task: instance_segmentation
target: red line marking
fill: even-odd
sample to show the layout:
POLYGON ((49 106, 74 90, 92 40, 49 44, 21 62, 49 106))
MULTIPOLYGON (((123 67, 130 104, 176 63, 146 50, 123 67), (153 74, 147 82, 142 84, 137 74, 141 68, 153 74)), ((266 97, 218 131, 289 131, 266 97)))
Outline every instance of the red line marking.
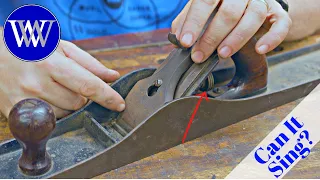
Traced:
POLYGON ((200 106, 202 99, 205 98, 206 100, 207 101, 208 101, 208 97, 206 92, 204 92, 195 96, 200 96, 200 97, 193 112, 191 116, 188 124, 183 136, 182 141, 182 145, 185 141, 187 136, 190 129, 191 125, 200 106))

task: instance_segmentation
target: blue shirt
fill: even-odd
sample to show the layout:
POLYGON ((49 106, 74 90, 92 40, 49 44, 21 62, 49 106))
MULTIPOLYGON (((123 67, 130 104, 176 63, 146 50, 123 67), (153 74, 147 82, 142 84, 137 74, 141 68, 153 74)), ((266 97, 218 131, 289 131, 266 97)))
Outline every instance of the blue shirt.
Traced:
POLYGON ((101 36, 147 31, 163 28, 167 28, 171 26, 171 23, 183 8, 188 1, 189 0, 0 0, 0 21, 2 26, 8 15, 16 8, 25 4, 39 4, 49 9, 57 18, 61 27, 62 39, 66 40, 70 40, 90 38, 101 36))

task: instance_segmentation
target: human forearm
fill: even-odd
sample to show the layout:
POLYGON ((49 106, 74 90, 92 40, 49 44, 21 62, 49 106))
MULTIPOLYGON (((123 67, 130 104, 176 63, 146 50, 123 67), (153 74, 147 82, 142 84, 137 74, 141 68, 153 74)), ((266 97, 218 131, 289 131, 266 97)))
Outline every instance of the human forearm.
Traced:
POLYGON ((313 34, 317 31, 320 30, 320 4, 319 0, 288 0, 289 6, 289 14, 291 18, 293 23, 290 31, 286 38, 286 41, 291 41, 301 39, 308 36, 313 34))

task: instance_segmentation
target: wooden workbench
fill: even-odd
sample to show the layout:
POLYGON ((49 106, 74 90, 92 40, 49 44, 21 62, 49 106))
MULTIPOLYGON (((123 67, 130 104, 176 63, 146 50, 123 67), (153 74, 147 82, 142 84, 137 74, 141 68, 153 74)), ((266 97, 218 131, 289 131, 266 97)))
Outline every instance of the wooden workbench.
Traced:
MULTIPOLYGON (((262 140, 301 100, 296 101, 269 111, 228 127, 194 140, 149 157, 99 176, 96 178, 223 178, 262 140)), ((146 67, 157 67, 172 49, 166 38, 167 34, 169 30, 165 29, 146 33, 113 36, 79 41, 75 41, 76 44, 90 53, 109 68, 116 69, 123 75, 135 69, 146 67)), ((300 161, 284 178, 320 178, 320 145, 318 144, 312 150, 311 154, 305 159, 300 161)), ((291 43, 284 43, 276 50, 281 52, 299 48, 313 43, 320 42, 320 34, 309 37, 302 41, 291 43)), ((0 116, 0 142, 12 138, 7 125, 6 119, 0 116)), ((276 53, 280 52, 272 52, 271 54, 276 53)))

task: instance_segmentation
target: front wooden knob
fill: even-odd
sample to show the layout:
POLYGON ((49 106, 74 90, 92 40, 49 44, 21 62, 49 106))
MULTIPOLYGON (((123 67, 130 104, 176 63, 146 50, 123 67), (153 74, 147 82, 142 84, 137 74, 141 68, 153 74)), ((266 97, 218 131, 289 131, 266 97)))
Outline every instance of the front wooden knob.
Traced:
POLYGON ((44 101, 38 99, 34 99, 26 99, 21 101, 14 106, 10 112, 9 117, 9 127, 13 135, 21 145, 23 149, 22 155, 19 160, 19 166, 23 173, 34 176, 35 175, 40 175, 46 173, 50 169, 52 164, 50 156, 46 150, 46 145, 49 138, 56 125, 56 119, 53 110, 49 104, 44 101))

